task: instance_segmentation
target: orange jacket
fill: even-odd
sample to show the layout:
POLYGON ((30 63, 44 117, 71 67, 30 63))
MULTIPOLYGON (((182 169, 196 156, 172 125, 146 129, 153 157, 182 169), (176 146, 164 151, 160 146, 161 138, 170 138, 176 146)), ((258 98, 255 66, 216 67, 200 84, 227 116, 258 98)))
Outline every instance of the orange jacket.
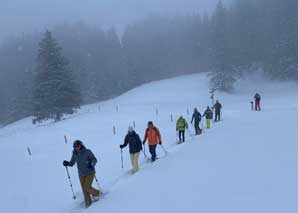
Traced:
POLYGON ((159 132, 158 128, 154 127, 150 127, 152 128, 147 128, 144 136, 144 141, 146 141, 148 137, 148 141, 149 145, 155 145, 159 143, 162 143, 161 138, 160 132, 159 132))

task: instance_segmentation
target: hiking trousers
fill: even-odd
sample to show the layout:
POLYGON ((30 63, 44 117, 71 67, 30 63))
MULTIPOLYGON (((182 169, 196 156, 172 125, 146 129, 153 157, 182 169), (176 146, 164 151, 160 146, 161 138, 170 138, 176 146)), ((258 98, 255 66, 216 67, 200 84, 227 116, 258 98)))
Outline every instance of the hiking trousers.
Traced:
POLYGON ((130 154, 131 161, 133 169, 132 170, 134 173, 138 171, 139 169, 138 161, 139 155, 140 153, 138 152, 136 153, 130 154))
POLYGON ((90 206, 92 202, 91 197, 90 195, 95 196, 99 196, 100 192, 96 189, 92 187, 92 183, 94 179, 95 175, 96 174, 91 174, 93 175, 85 176, 80 176, 80 181, 84 197, 84 199, 86 207, 90 206))
POLYGON ((208 130, 211 126, 211 119, 206 119, 206 127, 208 130))

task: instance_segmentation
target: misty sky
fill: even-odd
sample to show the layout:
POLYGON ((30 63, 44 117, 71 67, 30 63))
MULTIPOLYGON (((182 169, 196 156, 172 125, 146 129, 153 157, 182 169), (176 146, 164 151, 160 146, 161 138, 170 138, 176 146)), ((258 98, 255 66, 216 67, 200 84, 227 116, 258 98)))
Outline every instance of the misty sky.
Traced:
MULTIPOLYGON (((0 25, 1 29, 0 34, 0 39, 11 34, 19 34, 23 32, 39 31, 57 24, 67 22, 67 23, 76 22, 82 20, 87 23, 94 25, 106 27, 113 26, 121 30, 125 25, 143 17, 153 13, 166 14, 185 13, 195 11, 207 12, 212 10, 218 0, 0 0, 0 25)), ((231 0, 223 0, 223 2, 227 2, 231 0)))

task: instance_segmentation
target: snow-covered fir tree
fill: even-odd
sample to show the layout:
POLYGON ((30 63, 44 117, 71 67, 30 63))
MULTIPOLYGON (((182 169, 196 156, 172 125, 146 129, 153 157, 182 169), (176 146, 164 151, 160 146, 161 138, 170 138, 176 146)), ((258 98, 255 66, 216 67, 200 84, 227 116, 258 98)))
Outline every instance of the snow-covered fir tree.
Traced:
POLYGON ((40 122, 44 120, 53 119, 58 122, 65 114, 73 114, 80 106, 81 99, 79 87, 74 80, 72 72, 69 67, 68 61, 62 56, 62 49, 52 35, 51 31, 46 31, 42 40, 40 41, 37 60, 36 75, 33 98, 34 117, 33 122, 40 122))

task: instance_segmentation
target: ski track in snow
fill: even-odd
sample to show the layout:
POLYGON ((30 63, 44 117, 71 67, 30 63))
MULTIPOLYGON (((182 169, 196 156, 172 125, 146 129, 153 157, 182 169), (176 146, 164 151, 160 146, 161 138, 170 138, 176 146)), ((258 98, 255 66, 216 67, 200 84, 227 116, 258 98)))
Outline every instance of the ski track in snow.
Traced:
MULTIPOLYGON (((201 113, 211 103, 206 74, 196 74, 147 84, 128 92, 117 98, 100 103, 100 112, 98 104, 83 106, 77 114, 57 123, 49 123, 33 126, 29 117, 0 129, 0 142, 2 169, 0 186, 2 190, 0 212, 52 213, 57 212, 134 212, 151 213, 168 212, 177 213, 182 211, 193 212, 253 213, 276 212, 297 213, 298 177, 298 147, 296 138, 298 111, 298 85, 293 83, 276 83, 268 82, 246 79, 236 85, 237 90, 234 94, 216 93, 216 97, 223 105, 223 122, 212 123, 212 128, 204 131, 202 135, 191 137, 186 131, 186 142, 178 146, 175 130, 176 119, 182 114, 190 122, 192 110, 196 106, 201 113), (83 200, 76 167, 69 169, 77 199, 73 201, 65 169, 61 162, 71 157, 72 141, 76 139, 81 139, 94 153, 99 161, 96 167, 98 180, 106 195, 88 209, 84 209, 82 204, 83 200), (156 148, 160 159, 153 163, 147 163, 142 153, 140 153, 140 171, 134 175, 128 174, 131 168, 128 149, 124 149, 124 169, 121 169, 121 162, 119 144, 122 144, 128 126, 135 122, 137 133, 143 138, 144 131, 149 120, 153 121, 160 130, 167 153, 166 155, 161 147, 156 148), (250 102, 256 91, 262 95, 261 112, 250 112, 250 102), (33 156, 28 156, 27 147, 31 150, 33 156), (68 137, 68 144, 64 143, 64 135, 68 137), (113 126, 116 126, 116 135, 113 134, 113 126), (172 113, 174 122, 169 119, 172 113), (115 111, 117 105, 120 111, 115 111), (191 111, 189 116, 187 110, 191 111)), ((149 158, 148 146, 145 152, 149 158)), ((190 124, 190 131, 194 132, 190 124)))

